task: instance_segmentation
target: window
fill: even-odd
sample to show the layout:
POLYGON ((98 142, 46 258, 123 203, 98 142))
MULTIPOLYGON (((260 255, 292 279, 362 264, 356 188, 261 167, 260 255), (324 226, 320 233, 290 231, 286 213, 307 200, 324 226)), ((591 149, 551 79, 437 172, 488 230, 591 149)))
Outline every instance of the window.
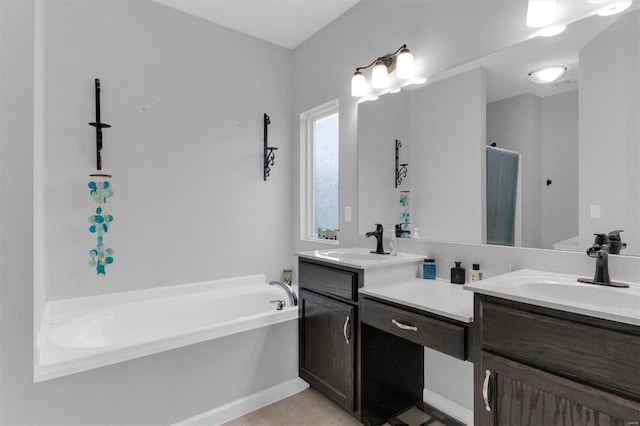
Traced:
POLYGON ((301 239, 339 240, 339 122, 338 102, 336 100, 303 113, 300 117, 301 131, 301 239))

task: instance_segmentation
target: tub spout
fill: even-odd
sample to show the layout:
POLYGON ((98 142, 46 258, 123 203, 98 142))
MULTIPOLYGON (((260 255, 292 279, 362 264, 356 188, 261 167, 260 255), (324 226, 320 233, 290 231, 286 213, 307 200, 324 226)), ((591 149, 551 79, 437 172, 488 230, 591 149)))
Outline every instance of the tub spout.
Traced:
POLYGON ((296 294, 295 293, 291 288, 290 286, 285 283, 278 281, 271 281, 270 280, 269 285, 276 285, 282 287, 287 294, 289 299, 289 302, 290 306, 297 306, 298 303, 296 294))

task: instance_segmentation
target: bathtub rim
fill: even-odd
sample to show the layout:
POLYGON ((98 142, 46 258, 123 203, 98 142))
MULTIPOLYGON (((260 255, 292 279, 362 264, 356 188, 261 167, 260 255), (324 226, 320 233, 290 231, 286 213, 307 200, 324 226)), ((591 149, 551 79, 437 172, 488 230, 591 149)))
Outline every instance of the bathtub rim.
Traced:
MULTIPOLYGON (((223 330, 219 325, 199 329, 179 335, 170 336, 138 344, 120 347, 107 351, 84 351, 87 355, 53 363, 42 363, 43 353, 41 352, 51 340, 49 325, 51 317, 63 321, 73 319, 97 310, 120 304, 126 304, 211 291, 223 291, 228 288, 238 289, 245 286, 268 285, 264 274, 216 280, 124 292, 46 302, 39 331, 34 343, 35 350, 34 363, 34 383, 45 381, 158 353, 266 327, 298 318, 297 306, 288 306, 282 310, 253 315, 242 319, 225 322, 223 330)), ((293 287, 296 294, 298 288, 293 287)), ((283 300, 286 295, 283 290, 283 300)))

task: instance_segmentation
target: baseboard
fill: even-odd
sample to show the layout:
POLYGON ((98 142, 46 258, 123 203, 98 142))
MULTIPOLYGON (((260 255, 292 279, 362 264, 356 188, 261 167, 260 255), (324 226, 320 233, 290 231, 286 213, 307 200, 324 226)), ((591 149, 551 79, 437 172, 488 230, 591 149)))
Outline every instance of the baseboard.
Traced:
POLYGON ((473 426, 473 411, 466 408, 448 399, 425 388, 423 388, 423 401, 428 404, 454 418, 459 421, 464 423, 469 426, 473 426))
POLYGON ((257 393, 245 397, 176 423, 172 426, 209 426, 218 425, 231 420, 288 397, 304 390, 310 385, 300 378, 296 378, 257 393))

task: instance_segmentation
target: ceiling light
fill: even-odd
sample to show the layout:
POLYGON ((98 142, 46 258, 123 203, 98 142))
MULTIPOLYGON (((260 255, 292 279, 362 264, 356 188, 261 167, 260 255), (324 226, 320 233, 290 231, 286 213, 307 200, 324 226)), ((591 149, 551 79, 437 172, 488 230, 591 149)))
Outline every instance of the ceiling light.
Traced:
POLYGON ((351 82, 351 94, 355 97, 360 97, 366 95, 368 91, 366 79, 362 71, 368 68, 372 67, 371 80, 371 87, 375 89, 384 89, 389 87, 390 81, 389 77, 395 70, 395 77, 398 79, 408 79, 413 77, 415 73, 413 56, 405 43, 393 53, 379 57, 370 64, 362 67, 357 67, 351 82))
POLYGON ((549 25, 549 24, 553 23, 556 18, 556 0, 529 0, 527 13, 526 24, 528 27, 537 28, 549 25))
POLYGON ((544 28, 539 31, 537 35, 544 37, 552 37, 560 34, 564 32, 566 28, 566 25, 553 25, 544 28))
POLYGON ((598 11, 597 14, 600 16, 609 16, 620 13, 627 9, 632 5, 632 1, 619 1, 606 6, 598 11))
POLYGON ((543 84, 550 83, 556 80, 565 74, 568 68, 563 65, 548 65, 534 70, 529 73, 529 80, 534 83, 543 84))

